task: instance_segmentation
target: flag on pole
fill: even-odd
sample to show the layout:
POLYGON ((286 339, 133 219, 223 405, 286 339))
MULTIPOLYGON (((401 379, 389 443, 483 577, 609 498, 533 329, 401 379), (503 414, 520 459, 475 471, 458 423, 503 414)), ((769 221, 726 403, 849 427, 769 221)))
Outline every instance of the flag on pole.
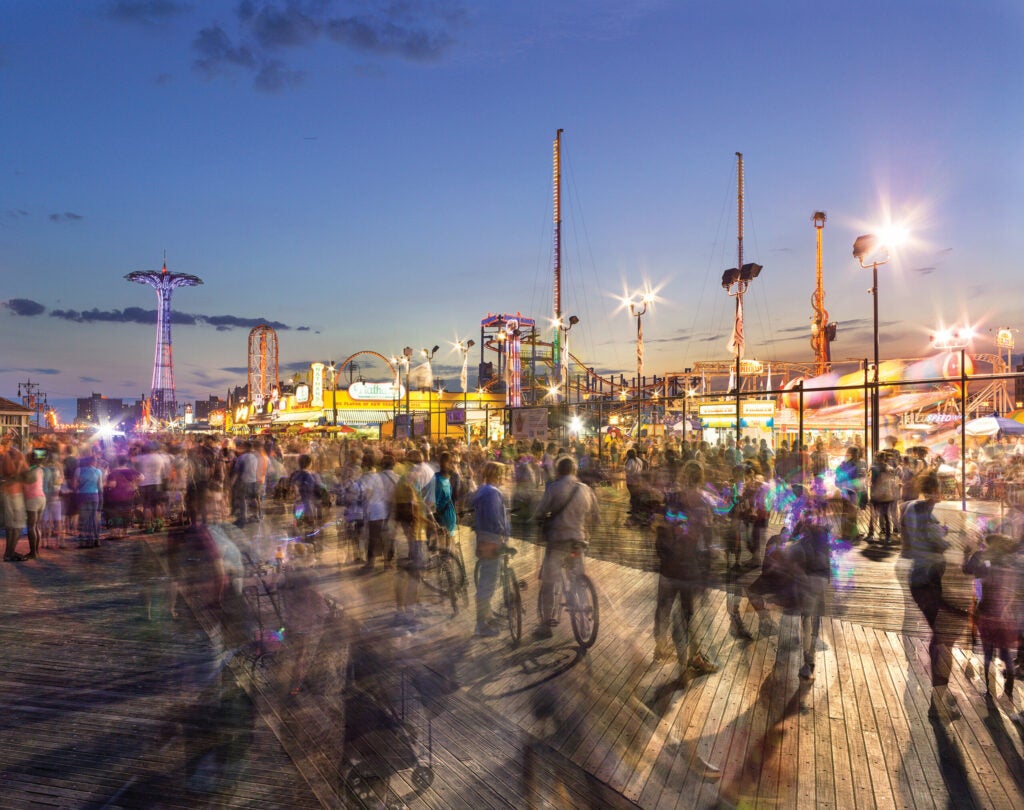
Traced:
POLYGON ((735 387, 735 372, 733 368, 730 368, 729 380, 728 382, 727 391, 732 391, 735 387))
POLYGON ((742 297, 738 295, 736 297, 736 309, 734 327, 727 348, 730 353, 742 358, 744 345, 742 297))
POLYGON ((772 391, 771 372, 771 367, 769 362, 768 368, 766 384, 766 391, 772 391))
POLYGON ((460 375, 460 383, 462 392, 466 393, 468 389, 468 352, 464 353, 463 362, 460 375))
POLYGON ((401 394, 401 361, 395 363, 395 368, 394 391, 393 398, 398 399, 401 394))

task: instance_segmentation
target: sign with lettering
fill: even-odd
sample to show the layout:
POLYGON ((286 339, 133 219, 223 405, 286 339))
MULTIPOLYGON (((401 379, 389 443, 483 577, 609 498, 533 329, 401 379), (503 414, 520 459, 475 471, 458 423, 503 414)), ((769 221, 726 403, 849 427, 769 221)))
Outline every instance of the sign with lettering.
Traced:
POLYGON ((353 382, 348 389, 349 396, 355 400, 385 400, 390 401, 403 398, 405 394, 404 386, 395 387, 393 382, 361 382, 353 382))

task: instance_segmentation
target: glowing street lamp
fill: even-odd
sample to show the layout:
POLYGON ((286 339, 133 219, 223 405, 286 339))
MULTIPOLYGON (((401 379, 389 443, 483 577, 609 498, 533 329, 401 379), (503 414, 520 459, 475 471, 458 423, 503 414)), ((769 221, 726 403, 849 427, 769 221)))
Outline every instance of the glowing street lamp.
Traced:
POLYGON ((961 443, 960 455, 961 459, 961 501, 962 511, 966 512, 966 433, 967 411, 967 385, 965 359, 965 351, 973 336, 973 330, 968 327, 962 328, 941 329, 932 336, 931 340, 934 347, 939 350, 959 352, 960 387, 961 433, 960 439, 961 443))
POLYGON ((636 441, 639 445, 641 437, 642 413, 642 382, 644 351, 642 323, 642 316, 647 313, 648 305, 654 304, 655 296, 653 292, 647 290, 629 297, 624 303, 628 304, 630 316, 636 318, 637 324, 637 425, 636 441))
POLYGON ((871 403, 871 447, 872 461, 879 449, 880 408, 879 403, 879 316, 878 293, 878 266, 889 262, 891 258, 891 249, 906 237, 902 228, 891 228, 879 235, 869 234, 860 236, 854 241, 853 254, 863 269, 872 268, 872 286, 868 291, 873 297, 873 357, 874 361, 873 384, 871 403))

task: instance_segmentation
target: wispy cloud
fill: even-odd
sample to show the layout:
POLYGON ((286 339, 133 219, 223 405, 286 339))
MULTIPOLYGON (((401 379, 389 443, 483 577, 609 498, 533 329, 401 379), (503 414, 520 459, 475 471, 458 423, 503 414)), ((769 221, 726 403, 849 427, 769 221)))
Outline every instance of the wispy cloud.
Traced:
POLYGON ((23 316, 35 316, 40 315, 46 311, 46 307, 41 304, 30 299, 24 299, 16 298, 2 302, 1 306, 16 315, 23 316))
POLYGON ((10 367, 6 368, 0 368, 0 373, 30 373, 46 375, 57 375, 65 373, 62 370, 50 368, 17 368, 10 367))
POLYGON ((102 11, 103 15, 118 22, 147 25, 155 25, 164 23, 191 10, 191 4, 172 0, 114 0, 105 5, 102 11))
POLYGON ((82 215, 72 212, 66 212, 62 213, 51 213, 48 218, 51 222, 57 223, 72 222, 80 221, 84 218, 82 215))
POLYGON ((262 92, 278 93, 300 85, 307 72, 285 62, 280 53, 313 47, 321 38, 350 51, 383 58, 395 58, 417 62, 438 61, 456 43, 455 32, 464 24, 466 13, 461 3, 454 0, 399 0, 387 3, 356 0, 347 4, 345 14, 334 14, 330 4, 320 0, 243 0, 237 6, 234 20, 226 25, 214 22, 202 28, 192 43, 195 70, 207 79, 214 79, 241 70, 252 73, 254 87, 262 92))
MULTIPOLYGON (((131 323, 153 325, 157 323, 157 310, 138 307, 127 307, 123 309, 102 310, 95 308, 86 310, 64 309, 54 309, 49 312, 50 317, 77 323, 131 323)), ((171 313, 173 325, 212 326, 219 331, 226 331, 237 328, 251 328, 261 325, 267 325, 278 331, 285 331, 293 329, 290 325, 265 318, 245 318, 232 315, 209 315, 183 312, 175 310, 171 313)), ((16 298, 0 302, 0 306, 15 315, 27 317, 39 316, 47 313, 47 308, 42 304, 33 300, 16 298)), ((297 331, 312 331, 310 326, 300 326, 297 331)))
POLYGON ((198 55, 193 64, 196 70, 208 78, 212 78, 224 74, 229 67, 236 66, 254 70, 257 65, 256 57, 249 47, 233 45, 230 38, 221 26, 213 25, 201 30, 191 46, 198 55))
POLYGON ((5 209, 0 215, 3 219, 14 220, 20 219, 29 216, 28 211, 20 208, 5 209))

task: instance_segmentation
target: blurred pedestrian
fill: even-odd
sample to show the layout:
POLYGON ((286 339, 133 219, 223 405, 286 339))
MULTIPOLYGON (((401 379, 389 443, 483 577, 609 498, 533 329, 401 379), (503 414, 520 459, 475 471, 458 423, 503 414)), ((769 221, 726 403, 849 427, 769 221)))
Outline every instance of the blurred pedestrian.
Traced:
POLYGON ((904 552, 912 561, 909 579, 910 594, 921 611, 931 630, 929 645, 932 687, 930 715, 945 721, 956 719, 961 714, 955 696, 948 690, 952 660, 950 645, 945 633, 939 631, 939 611, 949 607, 945 604, 942 581, 946 566, 945 553, 950 544, 946 539, 947 528, 939 523, 933 513, 935 505, 940 499, 940 483, 936 474, 930 473, 921 478, 919 499, 906 505, 901 520, 901 536, 904 552))
POLYGON ((496 586, 501 561, 500 554, 510 535, 510 529, 505 499, 500 487, 506 469, 501 463, 492 461, 487 463, 483 471, 483 483, 474 495, 471 504, 474 514, 474 528, 476 536, 476 554, 479 571, 476 594, 476 636, 495 636, 498 632, 492 625, 491 605, 496 586))

